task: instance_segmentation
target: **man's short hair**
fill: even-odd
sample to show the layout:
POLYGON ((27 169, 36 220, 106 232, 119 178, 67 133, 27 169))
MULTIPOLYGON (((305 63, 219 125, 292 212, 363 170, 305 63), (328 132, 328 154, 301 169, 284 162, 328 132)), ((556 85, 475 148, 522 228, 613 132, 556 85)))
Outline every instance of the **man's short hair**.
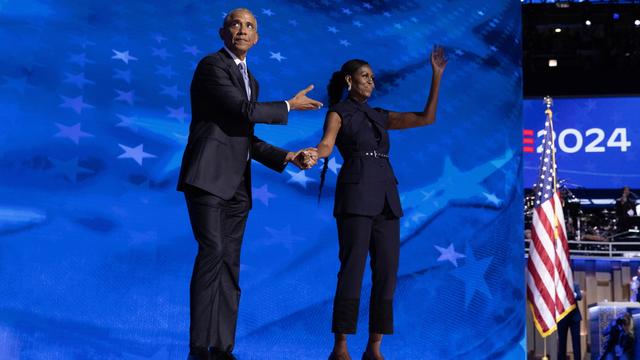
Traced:
MULTIPOLYGON (((226 16, 224 17, 222 26, 224 27, 231 21, 231 17, 234 13, 239 12, 246 12, 250 14, 255 18, 255 16, 249 9, 245 8, 237 8, 228 12, 226 16)), ((257 28, 257 23, 256 26, 257 28)))

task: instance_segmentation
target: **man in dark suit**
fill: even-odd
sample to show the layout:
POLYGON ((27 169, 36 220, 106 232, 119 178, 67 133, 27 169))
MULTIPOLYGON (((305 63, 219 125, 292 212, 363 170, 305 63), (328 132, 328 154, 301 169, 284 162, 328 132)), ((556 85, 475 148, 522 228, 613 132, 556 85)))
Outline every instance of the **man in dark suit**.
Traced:
POLYGON ((246 53, 258 40, 257 23, 252 13, 246 9, 235 9, 226 16, 219 34, 224 43, 223 49, 202 59, 196 69, 191 85, 192 120, 179 178, 178 190, 184 192, 193 233, 199 245, 190 285, 190 359, 232 359, 240 293, 239 280, 240 250, 247 217, 251 204, 251 158, 281 173, 289 162, 306 169, 317 160, 316 150, 311 148, 295 152, 290 152, 266 143, 254 135, 254 123, 287 125, 289 110, 308 110, 321 108, 322 104, 305 96, 314 86, 306 88, 287 101, 269 102, 257 102, 259 88, 257 82, 246 66, 246 53))
MULTIPOLYGON (((580 324, 582 317, 577 302, 576 306, 573 310, 557 323, 558 341, 558 360, 563 360, 567 359, 566 354, 568 332, 570 329, 573 349, 573 359, 580 360, 582 359, 581 355, 580 332, 580 324)), ((582 293, 578 283, 574 283, 574 297, 576 302, 582 300, 582 293)))

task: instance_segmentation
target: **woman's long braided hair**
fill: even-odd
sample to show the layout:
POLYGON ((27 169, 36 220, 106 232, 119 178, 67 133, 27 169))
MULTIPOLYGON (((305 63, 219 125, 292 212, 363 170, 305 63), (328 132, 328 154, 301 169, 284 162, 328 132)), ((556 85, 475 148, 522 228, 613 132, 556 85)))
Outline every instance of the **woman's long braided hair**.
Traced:
MULTIPOLYGON (((370 65, 366 61, 358 59, 351 59, 343 64, 340 70, 333 73, 328 85, 327 89, 330 107, 340 102, 343 98, 344 92, 348 85, 345 78, 348 75, 354 75, 358 69, 365 65, 370 65)), ((318 203, 320 202, 322 191, 325 181, 326 175, 328 168, 329 158, 327 157, 324 161, 323 167, 321 172, 319 190, 318 199, 318 203)), ((325 127, 323 130, 326 130, 326 122, 325 127)))

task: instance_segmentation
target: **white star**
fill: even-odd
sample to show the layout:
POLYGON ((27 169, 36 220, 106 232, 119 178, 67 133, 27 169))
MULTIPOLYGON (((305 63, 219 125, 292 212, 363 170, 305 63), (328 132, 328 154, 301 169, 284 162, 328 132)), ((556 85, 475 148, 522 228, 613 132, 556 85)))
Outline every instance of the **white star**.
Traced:
POLYGON ((166 49, 167 48, 156 48, 152 47, 152 56, 156 56, 162 58, 160 59, 164 60, 168 57, 172 57, 174 55, 169 54, 166 49))
POLYGON ((340 44, 346 47, 350 46, 351 45, 348 41, 343 39, 344 40, 340 40, 340 44))
POLYGON ((82 67, 89 63, 95 63, 95 61, 91 60, 86 57, 86 53, 82 53, 78 54, 72 54, 68 60, 70 62, 76 63, 82 67))
POLYGON ((427 192, 428 191, 421 190, 422 195, 423 193, 423 197, 422 201, 425 201, 429 199, 434 195, 435 191, 435 190, 427 192))
POLYGON ((300 172, 296 172, 288 170, 287 171, 291 177, 287 182, 290 183, 296 183, 303 187, 304 188, 306 188, 307 182, 315 182, 315 180, 306 176, 305 171, 306 170, 301 170, 300 172))
POLYGON ((134 91, 128 91, 128 92, 115 89, 114 89, 118 94, 118 96, 113 100, 118 100, 123 101, 129 104, 129 105, 133 105, 134 103, 134 91))
POLYGON ((127 65, 130 60, 138 60, 137 58, 130 55, 128 50, 123 52, 120 52, 116 50, 112 49, 112 51, 117 55, 112 56, 112 59, 119 59, 123 61, 127 65))
POLYGON ((185 45, 183 45, 183 52, 193 54, 191 55, 195 56, 200 53, 201 53, 201 50, 198 49, 196 45, 189 46, 185 45))
POLYGON ((329 33, 330 32, 335 34, 340 31, 338 29, 333 26, 329 26, 328 29, 329 33))
POLYGON ((359 21, 353 21, 353 25, 357 27, 361 27, 364 25, 359 21))
POLYGON ((64 102, 58 106, 63 107, 65 107, 73 109, 77 114, 81 114, 82 113, 82 109, 87 108, 91 108, 95 107, 83 101, 83 96, 79 96, 75 98, 70 98, 63 96, 60 97, 63 98, 64 102))
POLYGON ((262 9, 262 13, 268 16, 273 16, 275 13, 270 9, 262 9))
POLYGON ((166 107, 166 109, 170 112, 168 116, 166 117, 174 118, 178 120, 182 123, 184 123, 184 119, 190 115, 184 112, 184 107, 176 108, 166 107))
POLYGON ((362 6, 367 9, 371 9, 372 7, 373 6, 369 3, 363 3, 363 5, 362 6))
POLYGON ((96 83, 92 81, 85 78, 84 73, 85 72, 82 72, 76 75, 69 73, 65 74, 66 78, 63 82, 71 83, 75 84, 78 88, 83 89, 84 85, 87 84, 94 84, 96 83))
POLYGON ((341 10, 344 14, 349 15, 353 14, 352 13, 352 11, 350 9, 346 8, 342 8, 341 10))
POLYGON ((118 144, 125 152, 117 157, 120 158, 130 158, 137 162, 141 167, 144 158, 155 158, 156 156, 152 154, 144 152, 143 147, 143 143, 133 148, 120 144, 118 144))
POLYGON ((274 53, 275 52, 270 52, 270 58, 273 59, 278 60, 276 61, 281 62, 283 60, 287 59, 286 57, 282 56, 280 52, 274 53))
POLYGON ((171 65, 165 66, 156 66, 157 71, 154 73, 163 75, 168 78, 171 78, 178 73, 173 70, 171 65))
POLYGON ((114 126, 119 127, 128 127, 134 130, 137 130, 137 125, 136 127, 135 123, 138 119, 135 117, 130 117, 119 114, 115 114, 121 121, 117 124, 114 126))
POLYGON ((449 261, 456 267, 458 266, 457 261, 457 259, 466 257, 464 254, 458 253, 455 250, 453 243, 451 243, 446 249, 438 246, 434 247, 440 252, 440 256, 438 257, 437 261, 449 261))
POLYGON ((491 194, 484 192, 483 193, 489 202, 490 202, 497 206, 498 205, 502 202, 502 200, 498 198, 495 194, 491 193, 491 194))
POLYGON ((425 214, 418 211, 411 215, 411 220, 416 223, 419 223, 421 219, 426 217, 426 215, 425 214))
POLYGON ((398 29, 402 29, 403 28, 401 24, 397 23, 396 22, 393 26, 398 29))
POLYGON ((269 199, 277 196, 273 194, 268 191, 268 188, 267 183, 259 188, 252 188, 253 198, 256 199, 260 200, 264 205, 268 206, 269 204, 269 199))
POLYGON ((178 91, 177 85, 169 86, 165 86, 161 85, 162 89, 161 94, 168 95, 175 99, 179 96, 184 94, 185 93, 179 90, 178 91))
POLYGON ((63 137, 69 139, 77 145, 79 142, 80 138, 85 137, 94 137, 94 135, 89 133, 84 132, 81 130, 81 126, 80 122, 75 125, 71 126, 66 126, 58 123, 54 123, 60 131, 53 136, 58 137, 63 137))
POLYGON ((337 174, 338 170, 339 169, 340 169, 342 165, 338 163, 337 162, 335 158, 336 157, 334 157, 329 160, 328 167, 334 174, 337 174))

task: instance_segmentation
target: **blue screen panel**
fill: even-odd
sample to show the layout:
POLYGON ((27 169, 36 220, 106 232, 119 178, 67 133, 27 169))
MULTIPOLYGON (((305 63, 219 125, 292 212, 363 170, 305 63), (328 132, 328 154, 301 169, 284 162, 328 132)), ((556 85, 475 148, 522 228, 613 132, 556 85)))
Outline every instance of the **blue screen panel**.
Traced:
MULTIPOLYGON (((189 84, 198 59, 222 47, 217 32, 225 12, 236 7, 250 7, 258 18, 260 39, 248 56, 248 66, 260 83, 260 101, 283 100, 312 83, 317 87, 309 95, 327 103, 324 89, 331 75, 346 60, 356 57, 370 61, 379 81, 371 104, 396 111, 423 110, 432 76, 427 56, 434 43, 443 44, 450 59, 442 84, 437 122, 432 126, 391 133, 391 161, 398 179, 405 215, 401 221, 401 262, 395 302, 395 334, 384 339, 383 350, 390 359, 521 359, 524 355, 524 291, 522 229, 521 127, 520 4, 514 1, 291 1, 163 2, 139 0, 122 2, 25 0, 0 2, 0 55, 4 61, 0 74, 0 326, 0 358, 41 359, 185 359, 188 345, 189 281, 196 249, 183 196, 174 190, 190 121, 189 84)), ((248 220, 241 261, 241 300, 235 352, 240 359, 318 359, 327 357, 331 347, 331 307, 338 269, 336 225, 331 213, 337 171, 342 160, 336 152, 330 158, 330 169, 321 203, 317 203, 319 167, 302 172, 290 165, 281 175, 254 163, 253 171, 254 207, 248 220)), ((256 126, 258 137, 290 150, 318 144, 325 115, 325 111, 291 112, 288 126, 256 126)), ((370 273, 366 271, 358 333, 350 339, 352 355, 358 357, 366 342, 370 273)))

